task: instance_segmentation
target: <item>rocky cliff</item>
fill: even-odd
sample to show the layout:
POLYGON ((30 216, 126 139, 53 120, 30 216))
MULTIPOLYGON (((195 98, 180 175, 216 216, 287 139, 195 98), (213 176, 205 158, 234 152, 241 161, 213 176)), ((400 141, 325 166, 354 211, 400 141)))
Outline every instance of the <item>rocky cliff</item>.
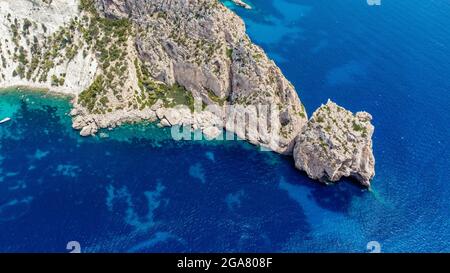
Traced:
MULTIPOLYGON (((156 0, 151 1, 137 0, 120 1, 112 0, 101 0, 96 3, 97 9, 108 18, 131 20, 135 29, 134 38, 140 64, 150 80, 164 83, 169 86, 179 85, 191 92, 194 100, 197 99, 208 105, 220 106, 213 112, 222 122, 222 127, 255 144, 265 146, 275 151, 288 154, 292 153, 295 138, 307 121, 306 113, 293 86, 283 75, 273 61, 269 60, 263 50, 251 42, 247 34, 242 20, 216 0, 202 0, 180 1, 156 0), (268 119, 271 126, 270 130, 264 130, 259 126, 252 126, 251 122, 239 122, 245 118, 250 119, 255 116, 255 123, 260 119, 268 119), (268 117, 265 108, 275 109, 278 113, 268 117)), ((191 118, 191 123, 200 128, 211 128, 211 124, 196 124, 195 118, 191 118)), ((143 89, 144 93, 150 91, 151 87, 143 89)))
MULTIPOLYGON (((320 135, 307 119, 307 114, 293 86, 261 48, 251 42, 242 20, 217 0, 20 0, 16 1, 0 0, 0 32, 3 38, 0 42, 0 88, 23 85, 34 88, 44 88, 74 95, 72 112, 73 126, 84 136, 96 134, 99 129, 115 127, 123 123, 144 120, 159 121, 161 126, 182 126, 191 130, 200 130, 209 138, 222 137, 224 129, 252 143, 283 154, 292 154, 297 139, 297 166, 309 173, 311 177, 322 178, 306 162, 306 156, 315 157, 302 148, 303 135, 308 134, 316 138, 320 135)), ((333 153, 320 155, 324 161, 334 162, 333 153)), ((369 176, 362 174, 365 184, 369 176)), ((359 169, 349 173, 358 173, 359 169)), ((339 175, 327 177, 333 179, 339 175)))
POLYGON ((359 112, 354 115, 350 112, 330 101, 326 105, 322 105, 313 115, 305 128, 298 137, 295 148, 294 153, 295 164, 298 169, 306 171, 311 178, 326 182, 334 182, 338 181, 343 177, 352 177, 359 181, 362 185, 369 187, 370 181, 375 175, 374 168, 375 162, 372 150, 372 136, 375 129, 371 123, 372 116, 365 112, 359 112))
POLYGON ((0 88, 24 85, 39 88, 51 89, 58 92, 72 94, 77 94, 88 87, 91 83, 97 70, 97 62, 94 54, 85 51, 79 46, 81 38, 80 33, 71 31, 74 26, 75 18, 80 15, 78 0, 54 1, 30 1, 22 0, 18 1, 0 0, 0 88))

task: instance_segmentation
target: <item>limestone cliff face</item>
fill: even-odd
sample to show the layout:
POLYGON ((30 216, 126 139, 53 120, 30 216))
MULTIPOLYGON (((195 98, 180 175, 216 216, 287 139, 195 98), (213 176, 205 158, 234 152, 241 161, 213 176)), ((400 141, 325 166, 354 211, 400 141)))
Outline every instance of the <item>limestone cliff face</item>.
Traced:
POLYGON ((73 126, 84 136, 94 135, 102 128, 113 128, 124 123, 144 120, 158 121, 161 126, 181 126, 201 131, 209 138, 220 137, 225 129, 252 143, 282 154, 292 154, 295 145, 296 166, 314 178, 335 181, 344 176, 355 176, 366 186, 374 175, 371 137, 373 131, 368 114, 359 113, 355 116, 331 103, 320 108, 308 123, 306 112, 293 86, 261 48, 251 42, 242 20, 217 0, 0 0, 0 88, 19 86, 42 88, 73 95, 73 126))
POLYGON ((80 39, 79 33, 66 31, 80 14, 78 7, 78 0, 68 0, 64 1, 58 0, 51 1, 35 0, 22 0, 16 1, 0 0, 0 56, 0 88, 25 85, 40 88, 51 89, 58 92, 77 95, 91 84, 97 69, 97 62, 95 56, 89 52, 83 53, 83 48, 78 46, 80 39))
POLYGON ((365 112, 359 112, 354 115, 350 112, 330 101, 326 105, 322 105, 313 115, 305 128, 298 137, 294 152, 294 157, 297 168, 305 171, 313 179, 317 179, 326 182, 335 182, 339 180, 343 177, 354 177, 363 185, 369 187, 370 181, 375 175, 374 167, 375 163, 374 157, 372 151, 372 136, 375 129, 371 123, 372 116, 365 112))
POLYGON ((139 56, 152 78, 170 85, 177 83, 183 86, 207 104, 220 104, 224 106, 223 114, 219 114, 223 120, 225 129, 235 132, 238 136, 255 144, 266 146, 277 152, 290 154, 292 151, 295 138, 307 121, 306 113, 293 86, 283 75, 273 61, 269 60, 263 50, 251 42, 247 34, 242 20, 216 0, 195 0, 185 1, 155 0, 151 1, 137 0, 118 1, 114 0, 101 0, 97 2, 97 7, 105 16, 115 18, 130 18, 136 25, 136 44, 139 56), (259 130, 252 129, 249 125, 237 125, 229 119, 242 119, 240 111, 226 105, 257 106, 253 109, 247 109, 253 116, 262 116, 259 105, 275 105, 280 114, 271 120, 273 130, 277 130, 276 141, 259 130))

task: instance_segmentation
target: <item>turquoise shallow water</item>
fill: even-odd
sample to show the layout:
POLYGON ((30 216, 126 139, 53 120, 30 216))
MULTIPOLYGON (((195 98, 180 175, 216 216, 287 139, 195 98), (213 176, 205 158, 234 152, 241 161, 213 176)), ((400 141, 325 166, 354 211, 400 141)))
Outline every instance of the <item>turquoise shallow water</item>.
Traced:
POLYGON ((384 0, 379 7, 368 6, 366 1, 251 0, 254 10, 248 11, 230 5, 246 22, 250 37, 265 49, 296 87, 309 113, 329 98, 353 111, 366 110, 373 114, 375 127, 374 146, 377 174, 370 192, 346 182, 330 187, 321 186, 295 170, 291 159, 259 150, 244 142, 177 142, 170 140, 170 131, 148 124, 128 126, 107 133, 109 138, 81 138, 70 127, 68 101, 26 92, 0 93, 0 114, 13 117, 12 122, 0 126, 0 251, 45 251, 64 252, 68 241, 79 240, 83 251, 140 252, 208 251, 293 252, 365 252, 368 241, 379 241, 384 252, 435 252, 450 251, 450 191, 447 186, 450 156, 448 150, 450 133, 447 124, 450 119, 449 42, 450 5, 448 1, 384 0))

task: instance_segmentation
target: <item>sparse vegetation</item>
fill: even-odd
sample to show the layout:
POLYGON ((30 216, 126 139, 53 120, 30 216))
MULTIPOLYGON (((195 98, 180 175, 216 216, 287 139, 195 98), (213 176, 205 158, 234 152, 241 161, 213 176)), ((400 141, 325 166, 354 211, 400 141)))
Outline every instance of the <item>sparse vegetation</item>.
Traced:
POLYGON ((363 126, 359 124, 354 121, 353 120, 353 125, 352 123, 353 129, 354 131, 363 132, 367 129, 363 126))
POLYGON ((227 98, 222 98, 216 95, 213 91, 208 89, 207 91, 208 95, 209 98, 215 103, 221 106, 225 105, 224 104, 227 100, 227 98))
POLYGON ((82 106, 86 107, 89 111, 93 111, 96 105, 97 99, 103 94, 104 88, 104 80, 103 76, 98 76, 94 81, 89 88, 83 91, 79 96, 79 101, 82 106))
POLYGON ((169 86, 163 83, 157 82, 150 76, 148 71, 144 65, 139 64, 138 58, 134 62, 138 79, 138 85, 142 93, 142 94, 139 98, 139 104, 147 106, 151 106, 159 99, 161 99, 166 107, 173 107, 177 105, 187 105, 193 112, 194 103, 194 99, 192 93, 179 84, 175 84, 171 86, 169 86))
POLYGON ((228 50, 227 48, 226 54, 229 59, 232 60, 233 50, 234 49, 229 48, 228 50))

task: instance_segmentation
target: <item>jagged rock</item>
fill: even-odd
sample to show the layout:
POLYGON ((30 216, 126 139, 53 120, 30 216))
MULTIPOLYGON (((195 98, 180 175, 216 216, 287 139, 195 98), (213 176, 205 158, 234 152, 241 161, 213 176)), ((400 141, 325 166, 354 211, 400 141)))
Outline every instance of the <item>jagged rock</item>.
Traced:
POLYGON ((163 107, 163 105, 164 105, 162 100, 160 99, 158 99, 154 105, 152 105, 150 109, 153 111, 157 111, 159 109, 163 107))
POLYGON ((156 115, 158 118, 159 119, 163 119, 167 110, 166 108, 160 108, 156 110, 156 115))
POLYGON ((372 150, 372 136, 375 129, 371 123, 372 116, 365 112, 360 112, 355 115, 332 102, 328 101, 327 105, 322 105, 312 116, 304 130, 297 138, 294 153, 295 164, 298 169, 303 170, 313 179, 317 179, 324 182, 335 182, 339 180, 343 177, 354 177, 364 186, 369 187, 371 179, 375 176, 374 166, 375 162, 372 150))
POLYGON ((70 111, 69 115, 73 117, 81 114, 79 109, 78 108, 74 108, 70 111))
POLYGON ((210 126, 212 127, 208 127, 203 130, 203 134, 205 135, 206 139, 214 139, 218 137, 222 132, 220 129, 214 126, 210 126))
POLYGON ((171 125, 169 121, 167 119, 163 118, 164 119, 161 119, 159 124, 163 127, 170 127, 171 125))
POLYGON ((72 121, 72 125, 73 129, 80 130, 85 126, 86 126, 86 124, 85 120, 83 116, 76 116, 72 121))
POLYGON ((180 113, 177 109, 171 108, 169 108, 164 114, 164 118, 173 126, 178 125, 181 123, 182 119, 182 117, 180 113))
POLYGON ((89 124, 81 129, 80 134, 82 136, 90 136, 95 135, 96 132, 97 134, 98 128, 95 124, 96 123, 89 123, 89 124))

